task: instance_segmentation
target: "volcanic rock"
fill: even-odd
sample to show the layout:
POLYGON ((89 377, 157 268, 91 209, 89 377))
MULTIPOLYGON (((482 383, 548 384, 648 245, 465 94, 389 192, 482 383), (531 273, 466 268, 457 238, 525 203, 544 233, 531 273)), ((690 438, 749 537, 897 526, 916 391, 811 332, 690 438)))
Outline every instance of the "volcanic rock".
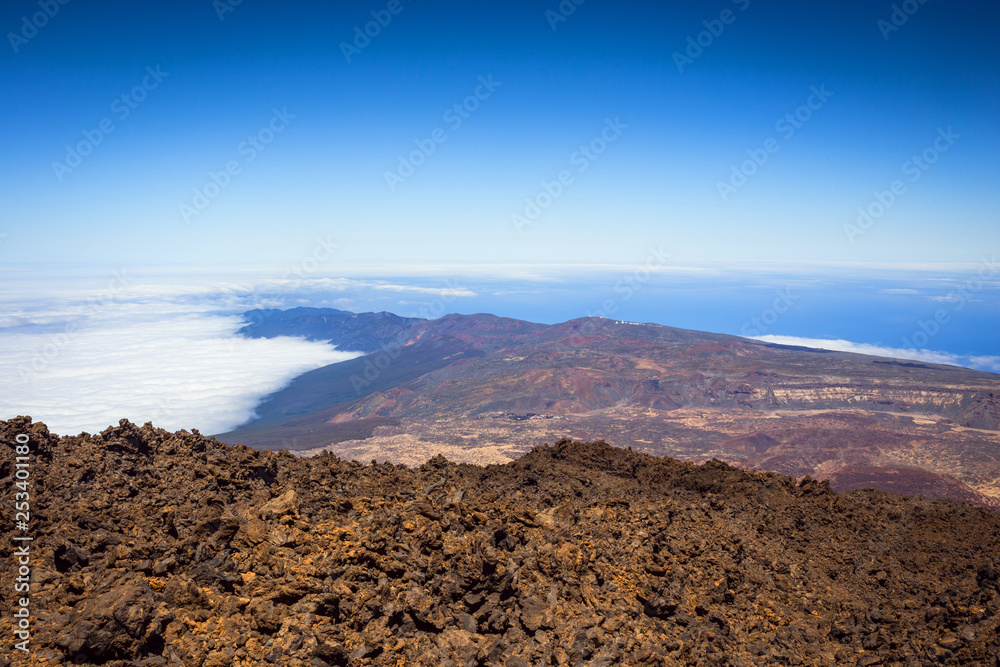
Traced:
MULTIPOLYGON (((0 665, 219 666, 276 665, 299 667, 386 665, 909 665, 942 664, 996 666, 1000 648, 1000 515, 986 508, 867 490, 836 493, 824 482, 742 470, 714 460, 700 466, 608 446, 564 440, 534 449, 513 463, 481 467, 435 459, 420 467, 344 461, 329 453, 310 458, 230 446, 188 431, 173 432, 123 422, 98 434, 59 438, 26 417, 0 422, 0 479, 13 494, 15 435, 29 435, 32 556, 30 654, 2 642, 0 665)), ((0 543, 0 634, 13 638, 13 541, 0 543)))

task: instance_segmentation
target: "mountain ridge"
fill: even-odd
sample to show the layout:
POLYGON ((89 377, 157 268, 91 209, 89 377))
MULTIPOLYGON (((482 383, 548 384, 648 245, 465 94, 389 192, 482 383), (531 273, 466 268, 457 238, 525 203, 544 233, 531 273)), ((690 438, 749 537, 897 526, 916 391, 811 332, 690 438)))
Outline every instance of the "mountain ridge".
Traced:
MULTIPOLYGON (((716 458, 751 468, 829 479, 844 489, 867 485, 1000 507, 1000 376, 962 368, 779 345, 734 336, 588 317, 549 326, 485 314, 452 315, 433 320, 415 320, 395 326, 393 338, 368 355, 311 372, 260 403, 257 420, 218 437, 225 441, 312 454, 326 447, 346 457, 418 464, 438 452, 467 463, 497 463, 515 459, 540 441, 604 439, 618 446, 700 462, 716 458), (746 439, 761 434, 755 446, 746 439)), ((294 324, 270 332, 295 335, 294 324)))
POLYGON ((392 341, 409 326, 419 321, 419 318, 406 318, 384 311, 376 313, 355 313, 338 309, 298 307, 286 310, 272 309, 257 309, 245 312, 243 316, 248 322, 236 332, 250 338, 267 338, 285 334, 281 332, 292 329, 308 340, 323 340, 345 350, 369 353, 392 341))

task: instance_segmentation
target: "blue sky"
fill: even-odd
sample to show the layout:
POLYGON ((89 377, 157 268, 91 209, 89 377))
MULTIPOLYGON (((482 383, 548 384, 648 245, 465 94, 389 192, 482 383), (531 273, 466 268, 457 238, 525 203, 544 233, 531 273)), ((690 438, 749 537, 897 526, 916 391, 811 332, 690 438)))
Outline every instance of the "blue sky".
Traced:
POLYGON ((337 242, 336 267, 383 265, 432 267, 448 263, 623 263, 640 261, 650 245, 667 246, 676 262, 977 262, 999 244, 1000 116, 1000 8, 996 3, 911 0, 905 24, 890 2, 584 2, 563 20, 553 20, 559 2, 276 2, 245 0, 233 7, 209 0, 145 3, 11 0, 0 9, 0 84, 8 99, 0 126, 0 266, 53 262, 211 267, 252 263, 295 263, 313 252, 319 237, 337 242), (392 20, 346 58, 343 47, 374 17, 392 20), (857 222, 859 208, 877 213, 859 235, 844 228, 857 222), (934 162, 915 167, 912 157, 926 154, 934 162), (77 163, 70 150, 81 145, 87 153, 77 163))

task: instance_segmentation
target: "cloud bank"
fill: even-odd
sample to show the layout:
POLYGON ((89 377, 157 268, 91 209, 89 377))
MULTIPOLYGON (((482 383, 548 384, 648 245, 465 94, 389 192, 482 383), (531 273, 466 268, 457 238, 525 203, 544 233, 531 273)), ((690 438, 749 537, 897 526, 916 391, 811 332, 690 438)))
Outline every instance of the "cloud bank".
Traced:
POLYGON ((840 340, 817 339, 778 335, 755 336, 754 339, 777 344, 798 346, 900 359, 921 361, 929 363, 951 365, 991 372, 1000 372, 1000 356, 986 356, 964 355, 920 349, 891 348, 891 347, 840 340))
POLYGON ((0 419, 26 414, 60 434, 100 431, 124 418, 139 424, 149 421, 171 430, 196 428, 207 434, 225 432, 251 419, 258 402, 304 372, 359 356, 358 352, 338 350, 329 344, 296 338, 248 339, 235 333, 244 323, 239 313, 259 307, 286 308, 298 305, 332 305, 363 310, 372 294, 422 297, 447 303, 459 298, 477 296, 474 291, 449 283, 415 285, 391 281, 338 278, 272 279, 248 275, 206 281, 202 275, 135 276, 123 269, 106 274, 74 276, 52 274, 17 276, 0 287, 0 376, 6 379, 0 394, 0 419))
POLYGON ((171 430, 197 428, 207 434, 224 432, 250 419, 260 398, 285 386, 293 377, 310 370, 358 356, 358 353, 339 351, 330 345, 294 338, 248 339, 234 334, 242 324, 241 318, 192 314, 178 317, 146 318, 142 321, 108 320, 86 326, 75 332, 50 334, 0 333, 0 374, 8 380, 0 401, 0 413, 6 417, 25 414, 45 423, 58 434, 100 431, 124 417, 141 424, 147 421, 171 430))
POLYGON ((254 289, 236 283, 206 286, 125 285, 119 289, 49 294, 41 298, 0 298, 0 374, 6 381, 0 396, 0 419, 26 414, 60 434, 100 431, 124 418, 140 424, 148 421, 171 430, 196 428, 207 434, 223 432, 249 420, 260 399, 286 385, 294 377, 309 370, 356 357, 360 353, 338 350, 329 344, 296 338, 248 339, 236 334, 244 320, 234 313, 257 306, 261 299, 254 289))

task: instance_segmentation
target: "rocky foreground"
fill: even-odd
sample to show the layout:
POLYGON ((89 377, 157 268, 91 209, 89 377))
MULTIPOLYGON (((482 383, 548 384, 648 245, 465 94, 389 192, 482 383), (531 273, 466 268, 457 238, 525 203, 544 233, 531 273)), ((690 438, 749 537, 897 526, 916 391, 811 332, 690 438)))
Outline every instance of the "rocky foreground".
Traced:
POLYGON ((31 654, 14 649, 15 541, 0 543, 0 665, 360 666, 589 665, 990 665, 1000 663, 1000 514, 966 505, 864 491, 836 494, 824 483, 735 469, 715 461, 699 466, 592 443, 561 441, 504 466, 474 467, 436 458, 417 468, 347 462, 328 454, 308 459, 228 445, 185 431, 174 433, 126 422, 95 436, 58 438, 25 417, 0 423, 0 471, 5 527, 13 521, 15 435, 28 434, 31 448, 31 654))

